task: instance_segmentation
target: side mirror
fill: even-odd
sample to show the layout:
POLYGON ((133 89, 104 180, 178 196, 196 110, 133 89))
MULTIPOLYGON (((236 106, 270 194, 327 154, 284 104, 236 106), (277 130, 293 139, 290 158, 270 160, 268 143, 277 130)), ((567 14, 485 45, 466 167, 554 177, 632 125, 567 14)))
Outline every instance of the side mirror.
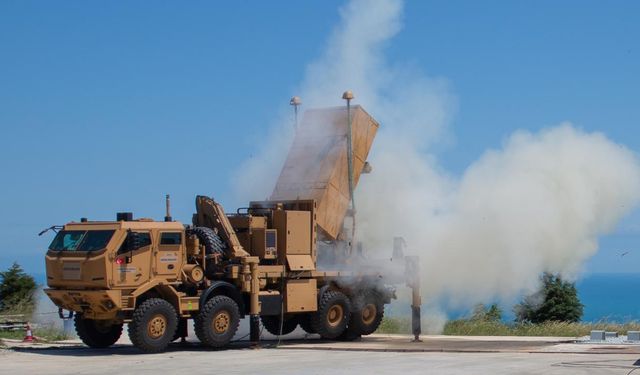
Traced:
POLYGON ((131 252, 136 250, 142 247, 139 233, 131 231, 129 231, 127 235, 126 241, 126 245, 127 249, 131 252))

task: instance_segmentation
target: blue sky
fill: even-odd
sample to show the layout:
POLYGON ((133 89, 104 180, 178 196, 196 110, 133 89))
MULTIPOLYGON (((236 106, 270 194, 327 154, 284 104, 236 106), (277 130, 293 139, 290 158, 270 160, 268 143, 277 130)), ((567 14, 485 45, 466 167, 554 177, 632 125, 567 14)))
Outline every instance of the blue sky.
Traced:
MULTIPOLYGON (((279 113, 288 109, 288 102, 303 78, 307 64, 319 56, 336 21, 342 1, 290 2, 279 1, 193 2, 104 2, 82 1, 55 2, 4 1, 0 3, 0 126, 3 141, 0 150, 0 233, 4 240, 0 252, 0 268, 7 268, 15 259, 35 274, 44 272, 43 254, 51 237, 36 237, 41 228, 86 216, 93 219, 113 219, 116 211, 130 210, 141 216, 162 217, 164 193, 173 194, 174 217, 189 222, 195 194, 213 195, 230 210, 247 202, 236 202, 229 181, 240 162, 255 152, 254 140, 264 136, 279 113)), ((637 152, 640 148, 637 126, 640 122, 640 2, 548 1, 531 2, 409 1, 405 6, 403 31, 386 46, 390 61, 411 62, 431 76, 446 78, 459 103, 451 128, 452 142, 439 150, 440 164, 458 174, 487 149, 497 147, 516 129, 536 130, 567 120, 588 131, 599 131, 637 152)), ((640 264, 640 214, 636 211, 611 235, 602 239, 600 252, 587 265, 591 272, 635 272, 640 264), (632 251, 622 259, 617 254, 632 251)))

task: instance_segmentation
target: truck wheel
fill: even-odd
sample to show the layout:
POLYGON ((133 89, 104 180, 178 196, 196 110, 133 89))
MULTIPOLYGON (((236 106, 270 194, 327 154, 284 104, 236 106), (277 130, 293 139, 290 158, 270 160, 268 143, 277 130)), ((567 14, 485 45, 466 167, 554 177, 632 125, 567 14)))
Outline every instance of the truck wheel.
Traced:
POLYGON ((347 297, 342 292, 331 290, 327 290, 320 298, 317 312, 312 315, 311 322, 311 327, 323 338, 330 339, 334 339, 341 335, 346 328, 350 315, 350 303, 347 297))
POLYGON ((231 340, 235 334, 238 328, 240 319, 239 309, 237 303, 232 299, 226 296, 220 295, 212 298, 203 306, 195 319, 194 324, 195 332, 200 341, 204 344, 211 347, 217 348, 226 346, 231 340))
POLYGON ((304 313, 306 314, 301 314, 299 317, 299 324, 302 329, 306 332, 310 334, 314 334, 317 333, 313 328, 311 324, 312 314, 310 314, 304 313))
MULTIPOLYGON (((280 336, 280 315, 275 316, 261 316, 262 324, 267 331, 273 335, 280 336)), ((282 335, 286 335, 292 332, 297 328, 298 324, 298 320, 295 316, 293 317, 285 317, 282 326, 282 335)))
POLYGON ((110 346, 117 342, 121 335, 123 327, 123 323, 114 323, 110 320, 96 320, 83 318, 82 315, 77 314, 74 321, 77 334, 84 344, 92 348, 105 348, 110 346))
POLYGON ((374 294, 370 292, 366 292, 355 297, 352 305, 353 309, 347 329, 356 335, 369 335, 376 331, 382 321, 384 313, 384 306, 374 294))
POLYGON ((160 298, 149 298, 140 304, 135 310, 131 321, 128 326, 128 331, 130 339, 134 346, 145 352, 150 353, 163 351, 171 341, 176 331, 178 323, 178 319, 176 311, 170 303, 160 298))

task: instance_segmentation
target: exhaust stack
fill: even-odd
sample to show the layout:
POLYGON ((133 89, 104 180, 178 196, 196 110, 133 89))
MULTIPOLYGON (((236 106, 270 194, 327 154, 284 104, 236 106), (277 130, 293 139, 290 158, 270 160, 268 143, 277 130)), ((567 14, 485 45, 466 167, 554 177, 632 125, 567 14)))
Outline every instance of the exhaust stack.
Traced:
POLYGON ((169 222, 173 221, 170 212, 170 196, 171 195, 167 194, 165 199, 166 213, 164 220, 165 222, 169 222))

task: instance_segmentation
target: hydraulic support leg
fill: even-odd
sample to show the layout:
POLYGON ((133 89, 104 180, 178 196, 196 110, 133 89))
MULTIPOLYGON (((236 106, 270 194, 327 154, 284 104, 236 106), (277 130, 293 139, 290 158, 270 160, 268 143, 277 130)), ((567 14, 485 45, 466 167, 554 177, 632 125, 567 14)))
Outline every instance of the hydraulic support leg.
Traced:
POLYGON ((260 323, 259 313, 260 315, 259 292, 258 263, 257 258, 251 262, 249 264, 251 275, 250 312, 250 340, 253 345, 258 345, 260 336, 259 321, 260 323))
POLYGON ((412 314, 412 332, 414 336, 413 342, 421 342, 420 338, 421 330, 421 303, 420 288, 419 265, 419 258, 416 256, 406 256, 407 284, 412 290, 412 302, 411 306, 412 314))
POLYGON ((260 337, 260 326, 259 328, 260 320, 259 315, 251 314, 250 317, 250 340, 253 345, 258 345, 260 337))

